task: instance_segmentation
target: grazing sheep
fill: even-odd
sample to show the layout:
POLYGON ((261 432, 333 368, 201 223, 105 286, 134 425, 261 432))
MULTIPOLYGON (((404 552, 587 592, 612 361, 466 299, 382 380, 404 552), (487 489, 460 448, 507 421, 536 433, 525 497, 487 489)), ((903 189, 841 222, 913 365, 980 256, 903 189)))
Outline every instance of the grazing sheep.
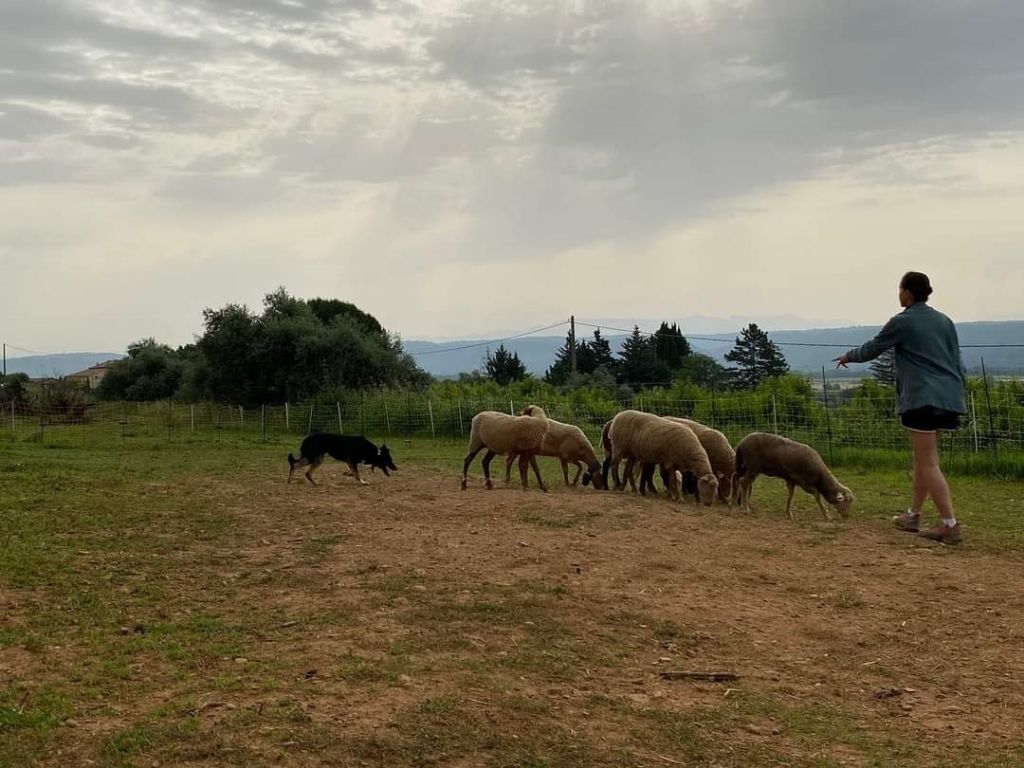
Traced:
POLYGON ((713 472, 706 452, 690 428, 654 415, 631 410, 618 413, 602 432, 602 443, 606 450, 605 477, 610 467, 617 491, 624 487, 618 477, 618 465, 624 457, 627 461, 624 473, 635 491, 632 473, 634 463, 661 465, 669 474, 669 494, 674 499, 680 499, 680 473, 692 472, 697 476, 699 498, 703 504, 710 505, 718 491, 718 481, 713 472))
MULTIPOLYGON (((548 419, 549 427, 537 456, 554 457, 560 459, 565 484, 569 486, 568 468, 569 464, 575 465, 577 471, 571 485, 576 487, 582 474, 582 482, 584 486, 592 482, 595 489, 600 490, 604 487, 601 467, 590 441, 579 427, 548 419), (584 463, 587 469, 584 474, 584 463)), ((521 415, 528 416, 545 415, 540 406, 528 405, 521 415)), ((511 467, 517 454, 509 454, 506 463, 506 484, 510 483, 511 467)))
POLYGON ((483 449, 488 449, 482 461, 487 490, 493 488, 489 470, 490 462, 496 454, 514 454, 519 456, 520 477, 523 488, 527 488, 527 465, 532 466, 541 490, 546 491, 535 457, 542 446, 549 422, 542 410, 538 409, 532 416, 514 416, 494 411, 479 412, 472 420, 469 448, 465 459, 461 488, 466 490, 468 469, 475 456, 483 449))
POLYGON ((791 505, 795 487, 799 487, 813 496, 823 517, 829 520, 829 515, 821 500, 822 495, 845 519, 848 515, 854 496, 848 488, 839 483, 827 467, 819 453, 806 444, 772 434, 758 432, 746 436, 736 448, 736 480, 733 491, 735 503, 743 502, 745 510, 750 513, 749 501, 753 482, 760 474, 785 479, 788 489, 786 513, 793 520, 791 505))
POLYGON ((735 451, 728 439, 723 433, 694 420, 675 417, 664 417, 669 420, 688 426, 696 435, 707 453, 714 473, 719 481, 718 495, 721 500, 727 504, 730 502, 735 473, 735 451))

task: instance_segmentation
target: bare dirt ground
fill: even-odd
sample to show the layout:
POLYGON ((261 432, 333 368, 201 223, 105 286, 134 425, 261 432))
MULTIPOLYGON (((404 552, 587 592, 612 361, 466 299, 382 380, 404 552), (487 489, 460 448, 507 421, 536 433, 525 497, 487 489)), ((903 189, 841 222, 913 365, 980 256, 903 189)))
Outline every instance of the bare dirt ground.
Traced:
MULTIPOLYGON (((781 490, 762 479, 754 496, 764 509, 750 518, 731 510, 556 486, 550 494, 501 488, 486 492, 479 477, 462 493, 452 474, 414 467, 361 488, 329 466, 318 489, 260 475, 229 480, 195 477, 187 503, 211 515, 191 524, 194 546, 173 537, 159 546, 160 517, 124 535, 146 537, 155 548, 129 558, 118 548, 80 555, 80 566, 95 579, 116 565, 113 587, 122 601, 114 620, 122 636, 91 643, 85 627, 41 651, 8 646, 0 655, 0 680, 58 687, 106 662, 116 683, 99 693, 73 687, 73 725, 57 728, 37 762, 42 765, 662 765, 1024 765, 1024 564, 1019 558, 966 545, 960 550, 929 544, 874 521, 821 522, 808 496, 798 500, 797 524, 781 517, 781 490), (663 679, 671 671, 734 673, 737 678, 721 682, 663 679), (234 523, 219 531, 203 523, 217 517, 234 523), (158 598, 145 597, 153 581, 161 584, 158 598)), ((14 625, 24 622, 46 593, 26 589, 0 591, 0 608, 14 625)), ((153 483, 148 498, 181 492, 153 483)))

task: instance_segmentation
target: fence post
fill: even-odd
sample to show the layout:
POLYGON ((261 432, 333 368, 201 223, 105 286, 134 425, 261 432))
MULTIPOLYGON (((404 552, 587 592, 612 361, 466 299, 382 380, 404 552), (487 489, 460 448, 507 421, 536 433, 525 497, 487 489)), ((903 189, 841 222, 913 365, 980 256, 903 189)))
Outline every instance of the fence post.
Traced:
POLYGON ((981 363, 988 416, 990 439, 995 457, 998 461, 998 446, 995 437, 989 388, 984 360, 984 358, 981 358, 981 363))
POLYGON ((261 422, 260 426, 261 434, 261 438, 263 442, 266 442, 266 420, 265 416, 266 412, 266 408, 265 404, 261 404, 261 422))
POLYGON ((365 403, 365 392, 361 392, 360 413, 361 434, 366 435, 365 403))
POLYGON ((515 416, 514 404, 512 399, 511 398, 509 402, 510 404, 510 415, 515 416))
POLYGON ((774 434, 778 435, 777 405, 776 398, 774 393, 772 395, 772 414, 773 428, 774 434))
POLYGON ((713 428, 717 428, 717 418, 715 390, 715 381, 713 377, 709 378, 711 401, 711 422, 710 426, 713 428))
POLYGON ((46 395, 46 389, 45 380, 41 384, 40 411, 39 423, 40 445, 44 444, 45 426, 45 422, 47 410, 46 395))
POLYGON ((412 419, 412 396, 411 392, 407 392, 406 407, 407 405, 406 426, 407 437, 411 438, 413 430, 412 419))
MULTIPOLYGON (((458 419, 460 431, 460 437, 465 437, 462 402, 461 395, 458 401, 458 419)), ((12 415, 13 413, 13 402, 12 404, 12 415)))
POLYGON ((342 414, 341 410, 340 401, 336 401, 337 418, 338 420, 339 433, 344 433, 342 418, 342 414))
POLYGON ((313 427, 314 407, 315 407, 313 403, 311 403, 310 407, 309 420, 307 434, 311 434, 313 430, 312 427, 313 427))
POLYGON ((289 404, 286 400, 285 405, 285 415, 286 431, 290 431, 290 411, 289 404))
POLYGON ((173 419, 173 404, 172 400, 168 399, 168 412, 167 425, 168 439, 169 443, 172 439, 173 419))
POLYGON ((126 430, 127 422, 126 407, 123 401, 122 403, 121 412, 121 422, 120 420, 122 442, 124 442, 126 437, 126 430))
POLYGON ((436 438, 436 435, 434 422, 434 418, 432 406, 432 401, 428 398, 428 413, 430 422, 430 426, 432 438, 436 438))
POLYGON ((242 405, 239 405, 240 428, 244 431, 244 409, 242 405))
POLYGON ((389 436, 391 435, 391 425, 390 418, 385 395, 383 388, 381 391, 381 396, 383 407, 384 414, 385 418, 386 429, 389 436))
POLYGON ((826 415, 827 434, 830 464, 834 462, 832 439, 832 430, 830 416, 830 410, 825 369, 822 365, 822 373, 823 391, 826 415))
POLYGON ((975 454, 979 452, 979 444, 978 431, 976 407, 973 391, 970 394, 970 401, 972 418, 974 449, 975 454))

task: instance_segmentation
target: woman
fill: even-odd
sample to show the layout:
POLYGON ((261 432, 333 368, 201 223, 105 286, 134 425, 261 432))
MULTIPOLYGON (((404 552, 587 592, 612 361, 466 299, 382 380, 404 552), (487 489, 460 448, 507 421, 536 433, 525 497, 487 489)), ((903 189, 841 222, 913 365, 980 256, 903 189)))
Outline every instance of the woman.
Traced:
POLYGON ((905 310, 889 320, 874 339, 836 359, 837 367, 870 361, 890 348, 894 349, 896 365, 896 411, 908 432, 913 452, 914 466, 912 503, 907 512, 894 518, 895 527, 935 541, 953 544, 961 542, 961 531, 954 515, 949 489, 939 465, 938 448, 940 431, 958 428, 961 414, 965 413, 965 372, 961 358, 956 328, 951 319, 926 304, 932 291, 929 279, 924 273, 907 272, 899 283, 899 303, 905 310), (920 532, 919 524, 922 505, 930 496, 942 517, 938 527, 920 532))

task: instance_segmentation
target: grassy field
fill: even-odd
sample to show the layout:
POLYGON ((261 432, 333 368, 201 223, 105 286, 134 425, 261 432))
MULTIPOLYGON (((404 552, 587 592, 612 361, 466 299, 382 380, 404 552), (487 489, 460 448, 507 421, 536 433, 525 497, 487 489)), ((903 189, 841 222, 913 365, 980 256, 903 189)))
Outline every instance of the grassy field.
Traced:
POLYGON ((951 478, 967 542, 955 550, 891 530, 887 517, 906 508, 907 474, 872 471, 870 457, 839 472, 858 498, 850 521, 820 522, 810 497, 798 497, 796 523, 782 517, 783 484, 758 480, 754 514, 562 487, 556 463, 543 464, 553 491, 483 490, 478 464, 469 491, 457 491, 462 444, 397 440, 392 449, 401 472, 359 488, 336 464, 324 465, 321 487, 285 483, 287 446, 243 442, 179 444, 154 442, 123 449, 48 448, 0 440, 0 766, 314 765, 649 766, 693 765, 888 766, 1024 766, 1024 663, 1019 650, 1024 630, 1024 483, 973 476, 951 478), (738 677, 725 683, 664 679, 660 672, 729 671, 738 677))

